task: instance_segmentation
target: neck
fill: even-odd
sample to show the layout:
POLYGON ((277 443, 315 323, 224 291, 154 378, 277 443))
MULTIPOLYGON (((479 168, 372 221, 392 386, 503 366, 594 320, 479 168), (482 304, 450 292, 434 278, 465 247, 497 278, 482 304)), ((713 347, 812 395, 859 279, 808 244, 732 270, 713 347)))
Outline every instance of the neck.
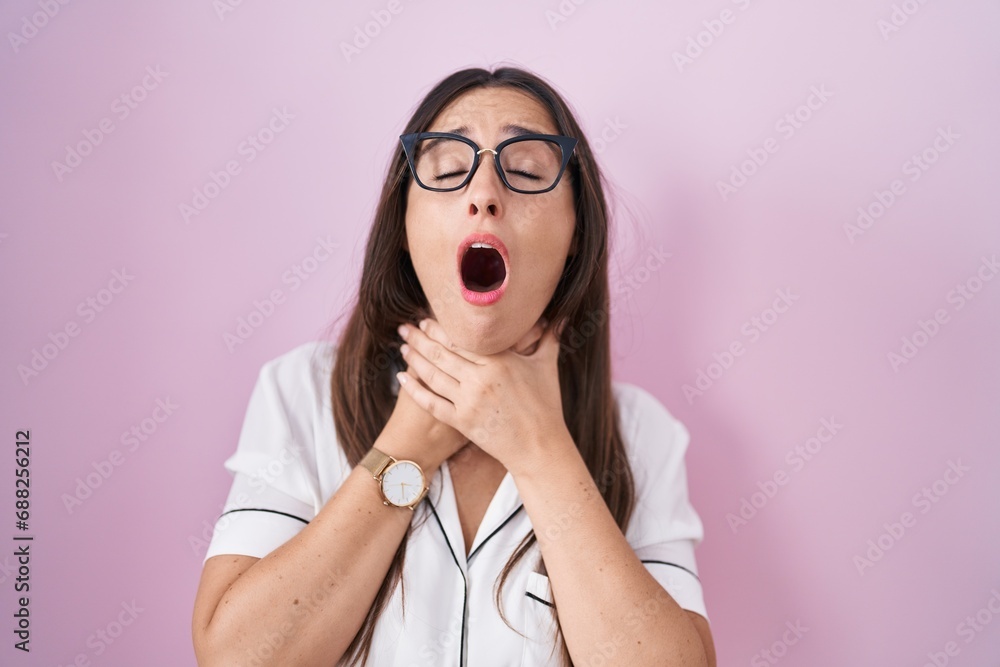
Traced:
POLYGON ((492 462, 496 460, 493 457, 482 450, 476 444, 470 440, 461 448, 457 451, 448 459, 449 465, 452 469, 472 465, 477 465, 483 462, 492 462))

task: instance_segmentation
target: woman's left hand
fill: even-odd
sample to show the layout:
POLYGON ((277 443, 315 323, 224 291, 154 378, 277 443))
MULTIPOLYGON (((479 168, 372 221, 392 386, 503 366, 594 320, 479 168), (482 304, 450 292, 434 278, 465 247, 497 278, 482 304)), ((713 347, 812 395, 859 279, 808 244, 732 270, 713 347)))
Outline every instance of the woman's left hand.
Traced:
POLYGON ((400 374, 410 379, 401 385, 423 409, 468 437, 481 449, 498 460, 509 470, 517 469, 520 455, 530 455, 527 445, 569 433, 563 415, 557 362, 559 350, 557 326, 549 326, 541 320, 515 345, 509 349, 492 355, 479 355, 463 349, 452 343, 438 321, 428 318, 421 322, 421 329, 407 325, 405 360, 409 370, 400 374), (428 388, 412 380, 414 375, 422 380, 428 388))

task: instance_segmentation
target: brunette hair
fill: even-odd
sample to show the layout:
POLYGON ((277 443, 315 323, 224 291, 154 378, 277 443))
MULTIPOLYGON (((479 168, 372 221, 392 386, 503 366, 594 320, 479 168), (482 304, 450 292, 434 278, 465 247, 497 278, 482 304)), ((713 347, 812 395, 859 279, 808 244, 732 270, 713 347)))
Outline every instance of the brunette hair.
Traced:
MULTIPOLYGON (((559 133, 579 140, 564 177, 572 182, 576 222, 574 233, 575 253, 569 256, 554 294, 542 315, 550 322, 567 320, 560 345, 558 367, 563 417, 576 445, 620 529, 625 532, 634 506, 634 484, 619 426, 617 405, 613 397, 610 358, 608 262, 608 209, 603 186, 604 180, 589 144, 566 102, 549 83, 524 69, 504 66, 491 71, 475 67, 450 73, 427 93, 406 125, 404 133, 427 131, 438 115, 454 100, 473 89, 506 87, 528 94, 548 109, 559 133)), ((349 306, 349 319, 338 341, 330 382, 333 414, 338 441, 351 466, 357 465, 383 430, 394 408, 393 371, 406 367, 399 353, 398 325, 430 316, 428 302, 404 245, 407 188, 413 183, 401 145, 392 154, 367 242, 357 300, 349 306)), ((345 652, 342 664, 357 665, 368 661, 375 624, 401 579, 406 547, 412 528, 408 528, 362 626, 345 652)), ((501 589, 510 572, 537 540, 533 531, 518 545, 495 584, 495 602, 503 620, 501 589)), ((564 664, 572 664, 556 615, 558 639, 564 664)))

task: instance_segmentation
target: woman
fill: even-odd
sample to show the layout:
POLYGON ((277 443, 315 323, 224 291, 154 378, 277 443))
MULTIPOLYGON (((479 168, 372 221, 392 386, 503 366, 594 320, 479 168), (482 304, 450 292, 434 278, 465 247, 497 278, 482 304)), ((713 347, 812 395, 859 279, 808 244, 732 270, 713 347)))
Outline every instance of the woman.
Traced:
POLYGON ((369 238, 357 305, 338 343, 306 343, 264 365, 252 395, 236 452, 226 463, 235 480, 206 557, 194 611, 193 638, 200 665, 611 665, 715 665, 714 649, 692 551, 703 535, 700 520, 688 501, 683 459, 689 433, 654 397, 634 385, 611 381, 608 317, 607 214, 600 173, 587 141, 567 105, 545 81, 518 68, 456 71, 431 90, 410 119, 389 168, 369 238))

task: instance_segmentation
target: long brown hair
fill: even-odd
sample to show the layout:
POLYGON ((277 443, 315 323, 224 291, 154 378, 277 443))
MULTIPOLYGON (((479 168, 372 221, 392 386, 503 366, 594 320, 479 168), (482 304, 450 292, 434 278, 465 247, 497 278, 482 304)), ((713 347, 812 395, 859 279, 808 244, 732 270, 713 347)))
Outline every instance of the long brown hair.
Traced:
MULTIPOLYGON (((491 72, 480 68, 463 69, 444 78, 424 97, 407 124, 403 133, 427 131, 442 110, 464 93, 477 88, 508 87, 531 95, 548 109, 559 133, 579 140, 564 177, 572 182, 576 218, 574 254, 570 255, 554 293, 542 316, 552 323, 566 318, 558 364, 564 420, 619 529, 625 531, 634 506, 634 484, 619 427, 617 406, 612 393, 610 359, 608 261, 608 208, 604 193, 603 178, 589 144, 567 104, 547 82, 526 70, 503 66, 491 72)), ((337 345, 331 379, 332 408, 338 441, 351 466, 357 465, 379 436, 393 411, 395 398, 392 392, 393 370, 406 367, 399 353, 398 325, 430 316, 428 302, 404 246, 406 198, 411 181, 403 149, 398 146, 391 158, 367 242, 357 300, 337 345)), ((406 533, 362 625, 343 657, 344 664, 363 664, 369 657, 375 624, 401 577, 410 527, 406 533)), ((495 584, 496 605, 503 618, 501 589, 511 571, 536 541, 533 530, 517 547, 495 584)), ((556 616, 558 639, 564 664, 572 665, 556 616)))

